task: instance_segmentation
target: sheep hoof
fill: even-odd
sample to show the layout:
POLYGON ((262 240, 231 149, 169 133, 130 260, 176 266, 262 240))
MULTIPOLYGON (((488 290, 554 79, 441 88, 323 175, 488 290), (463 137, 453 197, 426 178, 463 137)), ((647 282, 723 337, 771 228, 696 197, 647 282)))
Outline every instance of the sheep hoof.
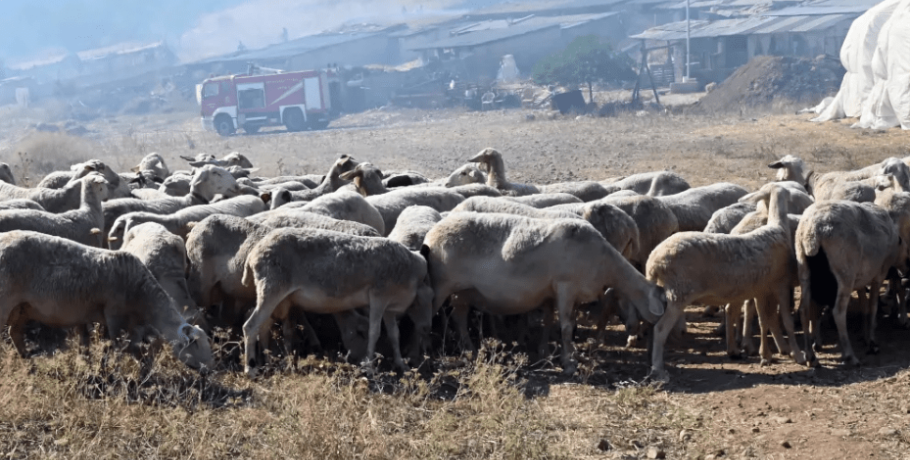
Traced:
POLYGON ((634 335, 630 335, 627 337, 627 341, 626 348, 637 348, 639 343, 639 339, 638 336, 634 335))
POLYGON ((739 351, 729 351, 728 354, 729 359, 732 360, 738 361, 743 359, 743 354, 739 351))
POLYGON ((670 382, 670 378, 669 373, 665 370, 658 370, 653 368, 649 374, 646 378, 646 382, 662 383, 666 384, 670 382))
POLYGON ((250 366, 246 366, 245 369, 245 373, 248 378, 252 379, 256 377, 257 375, 257 369, 254 367, 250 366))
POLYGON ((562 373, 565 376, 573 376, 576 374, 577 370, 577 363, 574 363, 574 362, 564 366, 562 373))
POLYGON ((878 346, 876 342, 872 341, 873 342, 870 342, 867 348, 867 354, 873 355, 877 355, 880 351, 880 347, 878 346))
POLYGON ((800 352, 792 354, 794 359, 796 363, 802 365, 807 363, 807 360, 805 352, 800 351, 800 352))
POLYGON ((772 359, 768 358, 762 358, 760 362, 760 366, 763 367, 768 367, 772 365, 772 359))

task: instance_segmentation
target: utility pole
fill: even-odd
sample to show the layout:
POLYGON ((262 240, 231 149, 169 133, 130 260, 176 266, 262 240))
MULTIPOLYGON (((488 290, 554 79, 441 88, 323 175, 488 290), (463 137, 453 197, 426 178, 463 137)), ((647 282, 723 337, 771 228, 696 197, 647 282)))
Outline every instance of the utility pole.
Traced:
POLYGON ((690 0, 686 0, 686 74, 685 81, 688 81, 690 78, 690 13, 689 8, 690 4, 690 0))

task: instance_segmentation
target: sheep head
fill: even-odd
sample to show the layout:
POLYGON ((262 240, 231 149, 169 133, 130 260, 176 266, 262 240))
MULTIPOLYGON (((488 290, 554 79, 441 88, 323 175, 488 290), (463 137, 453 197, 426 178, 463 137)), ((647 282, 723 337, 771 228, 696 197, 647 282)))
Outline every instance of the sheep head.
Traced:
POLYGON ((768 167, 772 169, 777 169, 776 177, 778 181, 785 181, 792 180, 804 185, 806 184, 807 174, 803 160, 792 155, 786 155, 779 160, 769 164, 768 167))
POLYGON ((455 170, 447 179, 444 185, 447 187, 452 187, 477 183, 486 183, 486 178, 483 172, 478 168, 472 164, 466 164, 455 170))
POLYGON ((184 323, 179 326, 177 333, 178 340, 173 343, 173 350, 176 357, 190 367, 202 371, 211 370, 214 364, 214 360, 209 339, 206 333, 200 327, 184 323))
POLYGON ((342 173, 339 177, 342 179, 352 181, 360 194, 364 196, 368 196, 378 194, 385 192, 385 188, 382 183, 382 171, 368 163, 360 163, 352 170, 342 173))
POLYGON ((190 183, 191 193, 196 193, 210 202, 216 195, 220 194, 226 198, 237 196, 243 193, 242 189, 235 179, 228 171, 223 168, 211 165, 205 165, 195 171, 194 175, 190 183))
POLYGON ((242 168, 253 168, 253 165, 249 159, 243 155, 238 152, 232 152, 224 157, 222 160, 223 166, 236 166, 242 168))
POLYGON ((478 163, 483 163, 487 164, 491 163, 494 158, 501 158, 501 154, 496 150, 489 147, 482 150, 477 154, 473 157, 468 160, 469 162, 478 163))

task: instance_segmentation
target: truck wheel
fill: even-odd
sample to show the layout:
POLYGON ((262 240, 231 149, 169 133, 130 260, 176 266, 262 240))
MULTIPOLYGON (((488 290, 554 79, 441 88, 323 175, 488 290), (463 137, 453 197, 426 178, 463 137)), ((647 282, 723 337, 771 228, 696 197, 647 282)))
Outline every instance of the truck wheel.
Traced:
POLYGON ((310 128, 313 130, 320 130, 325 129, 329 126, 329 121, 325 120, 321 121, 315 121, 310 124, 310 128))
POLYGON ((244 131, 249 134, 254 134, 258 132, 261 126, 257 125, 253 125, 248 123, 243 126, 244 131))
POLYGON ((285 124, 288 130, 294 132, 298 131, 302 131, 306 127, 306 123, 302 113, 300 109, 294 108, 290 108, 285 111, 284 116, 285 124))
POLYGON ((229 115, 220 115, 215 119, 214 123, 216 131, 222 136, 229 136, 234 134, 235 130, 232 119, 229 115))

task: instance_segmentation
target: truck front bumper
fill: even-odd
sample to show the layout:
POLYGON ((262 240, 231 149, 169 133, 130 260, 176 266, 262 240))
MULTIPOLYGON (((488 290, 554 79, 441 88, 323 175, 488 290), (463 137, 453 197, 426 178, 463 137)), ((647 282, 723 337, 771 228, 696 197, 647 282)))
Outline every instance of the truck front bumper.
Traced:
POLYGON ((215 131, 213 117, 201 117, 201 124, 204 131, 208 131, 213 132, 215 131))

